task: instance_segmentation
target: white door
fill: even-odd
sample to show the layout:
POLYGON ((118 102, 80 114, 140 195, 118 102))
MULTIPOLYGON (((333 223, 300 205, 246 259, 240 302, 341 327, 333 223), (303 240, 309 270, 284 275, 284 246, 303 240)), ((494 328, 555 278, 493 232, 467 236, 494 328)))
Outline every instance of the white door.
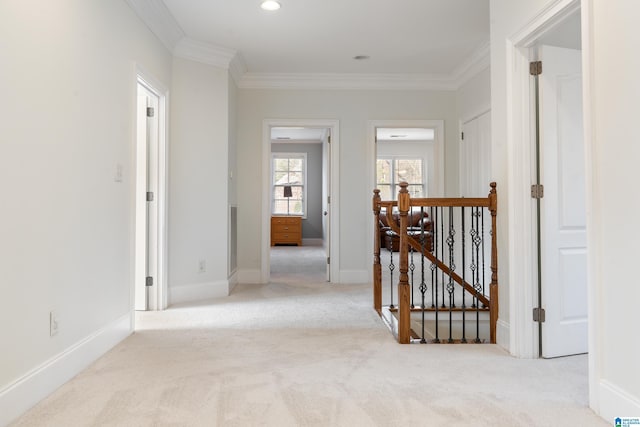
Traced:
POLYGON ((331 172, 330 174, 331 152, 331 144, 330 142, 331 136, 330 133, 324 143, 323 152, 322 173, 323 177, 322 188, 323 188, 322 195, 323 200, 322 201, 323 217, 322 221, 323 235, 323 244, 327 259, 326 268, 326 279, 328 282, 331 280, 330 275, 330 189, 331 187, 330 182, 331 172))
POLYGON ((159 97, 144 85, 139 82, 137 101, 137 139, 136 170, 136 245, 135 278, 135 310, 159 309, 155 305, 158 285, 158 205, 159 163, 158 159, 159 139, 159 122, 158 117, 159 97), (147 283, 148 278, 152 279, 152 284, 147 283))
POLYGON ((554 357, 587 352, 587 271, 584 143, 583 136, 581 51, 547 46, 542 46, 538 52, 542 63, 542 73, 539 77, 540 111, 540 164, 541 182, 544 186, 544 196, 541 201, 541 305, 545 310, 546 318, 542 325, 542 357, 554 357))
POLYGON ((462 131, 460 148, 460 192, 462 197, 486 197, 490 190, 491 144, 491 113, 488 111, 462 123, 462 131))

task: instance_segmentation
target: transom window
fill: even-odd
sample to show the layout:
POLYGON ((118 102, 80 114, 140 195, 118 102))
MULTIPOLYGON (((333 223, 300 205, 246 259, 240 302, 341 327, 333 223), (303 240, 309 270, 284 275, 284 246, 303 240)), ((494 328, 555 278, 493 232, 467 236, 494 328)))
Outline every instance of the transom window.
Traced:
POLYGON ((417 158, 395 157, 377 158, 376 171, 376 183, 379 190, 382 200, 396 200, 399 189, 399 183, 404 181, 409 184, 408 189, 411 197, 426 197, 425 188, 423 164, 423 159, 417 158))
POLYGON ((272 213, 276 215, 293 215, 306 216, 306 164, 307 158, 306 153, 272 153, 272 213))

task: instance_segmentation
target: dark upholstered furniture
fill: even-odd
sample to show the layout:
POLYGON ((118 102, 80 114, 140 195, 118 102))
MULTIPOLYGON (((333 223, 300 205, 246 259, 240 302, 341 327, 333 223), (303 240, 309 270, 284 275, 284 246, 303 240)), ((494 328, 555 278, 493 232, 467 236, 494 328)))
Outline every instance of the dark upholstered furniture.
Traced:
MULTIPOLYGON (((420 242, 422 238, 425 238, 425 246, 430 252, 432 249, 432 240, 431 235, 432 227, 432 223, 425 211, 422 215, 419 210, 409 214, 408 219, 408 226, 407 230, 408 234, 420 242)), ((387 215, 384 211, 379 214, 380 236, 381 247, 385 247, 391 251, 399 251, 399 235, 393 231, 389 224, 387 215)), ((400 218, 398 213, 394 211, 393 215, 393 221, 399 228, 400 218)))

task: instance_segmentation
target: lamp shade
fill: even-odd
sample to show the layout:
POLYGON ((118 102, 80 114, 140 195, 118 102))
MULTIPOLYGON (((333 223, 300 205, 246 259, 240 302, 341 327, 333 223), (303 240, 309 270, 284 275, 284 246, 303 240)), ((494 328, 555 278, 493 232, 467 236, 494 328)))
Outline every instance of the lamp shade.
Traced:
POLYGON ((283 189, 283 197, 288 198, 292 197, 292 187, 290 186, 284 186, 283 189))

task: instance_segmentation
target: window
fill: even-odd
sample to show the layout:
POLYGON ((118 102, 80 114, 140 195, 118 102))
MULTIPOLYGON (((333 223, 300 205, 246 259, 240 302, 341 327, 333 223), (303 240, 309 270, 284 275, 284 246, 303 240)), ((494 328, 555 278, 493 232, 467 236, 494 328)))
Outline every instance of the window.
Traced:
POLYGON ((409 184, 408 189, 411 197, 426 197, 423 167, 423 159, 417 158, 388 157, 386 158, 378 158, 376 168, 376 183, 380 193, 382 200, 396 200, 399 189, 399 183, 404 181, 409 184))
POLYGON ((306 153, 272 153, 272 213, 278 215, 295 215, 306 216, 306 153))

